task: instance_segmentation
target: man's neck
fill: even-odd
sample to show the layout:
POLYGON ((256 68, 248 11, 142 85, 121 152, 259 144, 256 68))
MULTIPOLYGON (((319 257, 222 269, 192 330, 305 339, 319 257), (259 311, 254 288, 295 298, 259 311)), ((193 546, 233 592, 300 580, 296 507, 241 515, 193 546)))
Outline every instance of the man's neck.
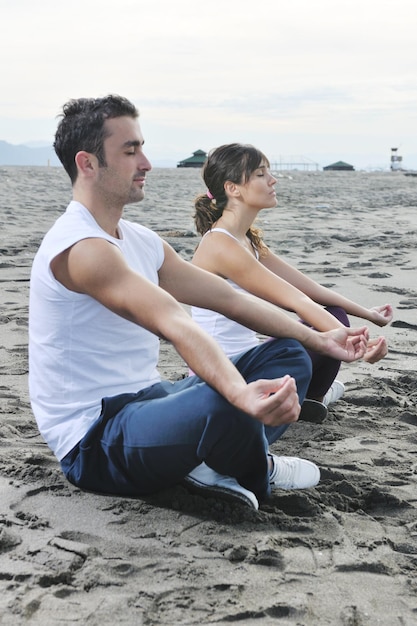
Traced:
POLYGON ((83 205, 91 214, 99 226, 103 230, 113 237, 119 238, 118 229, 118 225, 123 213, 123 206, 121 207, 107 206, 107 204, 97 197, 94 198, 90 195, 73 190, 73 199, 83 205))

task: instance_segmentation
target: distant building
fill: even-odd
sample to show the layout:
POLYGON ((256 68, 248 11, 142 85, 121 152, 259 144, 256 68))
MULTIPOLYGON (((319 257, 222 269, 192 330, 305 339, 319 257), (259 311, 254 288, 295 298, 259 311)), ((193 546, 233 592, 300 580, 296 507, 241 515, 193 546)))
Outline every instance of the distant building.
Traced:
POLYGON ((401 156, 397 154, 398 148, 391 148, 391 163, 390 167, 391 171, 398 171, 402 169, 402 156, 401 156))
POLYGON ((339 161, 334 163, 323 168, 324 171, 354 171, 354 166, 342 161, 339 161))
POLYGON ((207 153, 202 150, 198 150, 193 153, 193 156, 178 162, 177 167, 180 168, 201 168, 205 162, 207 158, 207 153))

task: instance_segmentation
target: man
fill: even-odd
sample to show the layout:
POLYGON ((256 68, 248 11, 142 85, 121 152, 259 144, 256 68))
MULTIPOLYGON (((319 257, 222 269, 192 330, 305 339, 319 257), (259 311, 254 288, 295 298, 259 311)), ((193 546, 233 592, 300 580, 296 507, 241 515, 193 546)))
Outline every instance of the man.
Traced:
POLYGON ((297 417, 311 376, 310 362, 302 345, 350 362, 364 355, 368 329, 343 329, 320 334, 292 320, 269 303, 237 293, 222 280, 184 261, 151 230, 121 218, 125 204, 143 200, 146 174, 152 168, 143 151, 144 143, 135 106, 124 98, 111 95, 103 98, 73 100, 65 105, 53 147, 72 181, 74 199, 45 237, 34 260, 31 278, 29 327, 29 384, 32 406, 41 433, 57 457, 68 480, 83 489, 121 495, 144 495, 185 480, 189 486, 232 494, 256 509, 272 488, 303 488, 317 485, 320 475, 317 466, 307 460, 269 455, 268 448, 297 417), (217 344, 194 323, 180 303, 214 309, 261 333, 284 338, 268 342, 229 361, 217 344), (170 341, 197 376, 173 383, 160 380, 157 370, 160 337, 170 341))

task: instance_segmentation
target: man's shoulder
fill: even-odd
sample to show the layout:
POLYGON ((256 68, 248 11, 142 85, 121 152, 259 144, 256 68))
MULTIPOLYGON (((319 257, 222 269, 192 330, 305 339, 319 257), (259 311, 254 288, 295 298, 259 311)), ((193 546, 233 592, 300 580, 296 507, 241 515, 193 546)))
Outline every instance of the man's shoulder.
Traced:
POLYGON ((48 231, 43 238, 36 256, 46 258, 48 262, 53 258, 65 250, 82 240, 90 238, 96 238, 101 236, 101 230, 87 210, 80 204, 73 201, 68 206, 66 210, 55 222, 48 231))
POLYGON ((121 219, 119 225, 122 237, 121 248, 124 254, 133 259, 145 259, 143 258, 153 259, 157 268, 161 267, 165 256, 163 242, 162 238, 154 231, 140 223, 134 222, 127 220, 121 219))
POLYGON ((124 235, 125 234, 132 233, 143 237, 152 240, 156 241, 161 240, 160 236, 156 232, 140 223, 135 222, 122 218, 119 223, 119 224, 124 235))
POLYGON ((57 219, 50 229, 47 234, 60 230, 70 229, 74 227, 78 230, 86 227, 87 224, 93 225, 94 223, 87 209, 81 204, 72 200, 66 208, 66 209, 57 219))

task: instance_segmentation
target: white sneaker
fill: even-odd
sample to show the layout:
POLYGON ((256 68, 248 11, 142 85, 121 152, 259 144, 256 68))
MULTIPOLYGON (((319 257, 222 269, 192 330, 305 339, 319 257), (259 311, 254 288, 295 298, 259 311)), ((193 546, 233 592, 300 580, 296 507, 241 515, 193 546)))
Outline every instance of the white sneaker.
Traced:
POLYGON ((217 495, 223 498, 231 500, 238 500, 258 511, 259 503, 254 493, 241 486, 235 478, 219 474, 210 468, 203 462, 193 470, 185 477, 184 482, 191 490, 208 495, 217 495))
POLYGON ((278 456, 269 454, 273 464, 273 468, 270 474, 270 483, 272 488, 289 489, 303 489, 313 487, 319 483, 320 477, 320 470, 315 464, 309 461, 295 457, 278 456))
POLYGON ((330 404, 335 402, 340 399, 343 395, 345 390, 345 386, 342 382, 338 380, 334 380, 331 386, 325 395, 323 399, 323 404, 327 406, 330 404))

